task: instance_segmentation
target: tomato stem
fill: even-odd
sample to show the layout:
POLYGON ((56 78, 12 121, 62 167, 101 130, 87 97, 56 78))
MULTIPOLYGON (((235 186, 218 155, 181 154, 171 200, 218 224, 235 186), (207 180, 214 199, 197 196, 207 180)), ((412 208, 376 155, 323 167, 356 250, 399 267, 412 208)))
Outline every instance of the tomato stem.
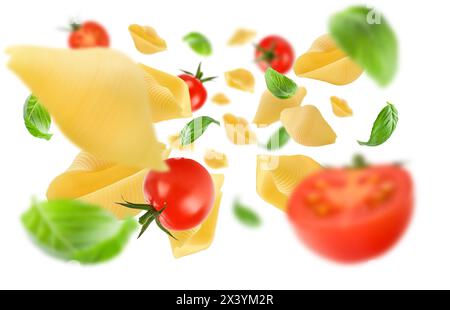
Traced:
POLYGON ((191 72, 184 70, 179 70, 186 74, 193 76, 198 79, 201 83, 205 83, 206 82, 211 81, 217 78, 217 76, 203 78, 204 74, 201 69, 201 67, 202 63, 200 62, 198 66, 195 74, 194 74, 191 72))
POLYGON ((365 168, 369 165, 364 156, 360 154, 356 154, 353 156, 352 163, 352 168, 357 169, 361 169, 365 168))
POLYGON ((269 67, 276 58, 275 50, 276 46, 274 42, 269 49, 264 48, 258 44, 256 44, 254 45, 256 49, 262 53, 262 55, 256 59, 254 60, 257 62, 264 61, 269 67))

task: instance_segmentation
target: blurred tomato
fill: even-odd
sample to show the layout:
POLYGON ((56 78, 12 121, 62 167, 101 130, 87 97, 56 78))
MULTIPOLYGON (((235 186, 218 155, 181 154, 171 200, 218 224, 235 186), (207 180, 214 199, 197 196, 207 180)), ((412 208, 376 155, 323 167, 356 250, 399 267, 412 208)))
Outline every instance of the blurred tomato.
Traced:
POLYGON ((275 35, 271 35, 262 39, 257 45, 255 49, 255 59, 259 67, 265 72, 268 67, 270 67, 275 70, 282 74, 286 73, 291 69, 294 62, 294 58, 295 56, 294 51, 290 43, 285 39, 279 36, 275 35))
POLYGON ((96 22, 92 21, 87 21, 81 24, 75 23, 71 23, 71 32, 68 41, 69 47, 75 49, 81 48, 98 47, 108 47, 110 42, 109 41, 109 36, 106 30, 103 26, 96 22))

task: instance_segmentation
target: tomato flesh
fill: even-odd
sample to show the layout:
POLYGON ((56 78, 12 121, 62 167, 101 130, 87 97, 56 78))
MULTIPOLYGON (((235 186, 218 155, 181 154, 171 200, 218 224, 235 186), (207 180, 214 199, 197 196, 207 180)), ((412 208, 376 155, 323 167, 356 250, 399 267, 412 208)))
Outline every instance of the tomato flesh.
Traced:
POLYGON ((69 47, 75 49, 79 48, 102 47, 108 47, 110 42, 108 34, 106 30, 103 26, 96 22, 91 21, 87 21, 79 26, 79 28, 75 30, 70 34, 69 39, 69 47))
POLYGON ((255 51, 255 58, 259 67, 265 72, 267 68, 271 67, 273 69, 283 74, 287 73, 291 69, 293 65, 295 56, 294 51, 290 43, 285 39, 279 36, 275 35, 271 35, 264 38, 259 42, 255 51))
POLYGON ((214 190, 214 185, 211 177, 207 170, 200 164, 194 160, 183 158, 172 158, 166 160, 169 170, 165 172, 160 172, 150 171, 147 175, 144 181, 144 196, 147 202, 153 206, 158 211, 165 207, 159 218, 163 226, 168 229, 175 230, 185 230, 193 228, 201 224, 210 212, 213 206, 215 197, 214 190))
POLYGON ((191 103, 191 109, 193 112, 198 110, 203 106, 206 101, 207 97, 207 92, 201 81, 194 76, 192 75, 186 74, 182 74, 178 76, 184 80, 188 87, 191 103))
POLYGON ((308 178, 295 189, 288 202, 288 216, 299 236, 311 249, 326 257, 339 262, 358 262, 368 260, 384 253, 398 241, 407 227, 411 217, 413 206, 412 182, 410 176, 404 169, 394 166, 376 166, 364 169, 334 169, 322 171, 308 178))

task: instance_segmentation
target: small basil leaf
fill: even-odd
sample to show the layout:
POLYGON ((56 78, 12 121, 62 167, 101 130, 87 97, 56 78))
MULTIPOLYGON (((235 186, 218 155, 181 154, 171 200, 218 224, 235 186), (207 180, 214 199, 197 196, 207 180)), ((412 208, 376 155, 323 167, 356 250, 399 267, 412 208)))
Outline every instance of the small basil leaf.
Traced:
POLYGON ((53 200, 55 201, 34 202, 29 210, 22 215, 22 222, 27 231, 33 238, 38 246, 51 255, 64 260, 75 260, 84 264, 100 263, 111 259, 120 253, 137 227, 136 221, 130 218, 120 222, 110 213, 102 208, 74 200, 53 200))
POLYGON ((360 145, 371 146, 377 146, 382 144, 388 140, 394 131, 397 125, 398 119, 398 112, 394 105, 388 102, 386 106, 382 109, 374 123, 371 132, 370 139, 366 142, 357 141, 360 145))
POLYGON ((285 76, 279 73, 275 70, 271 68, 268 68, 265 73, 265 78, 267 87, 270 92, 276 97, 280 99, 287 99, 295 95, 297 88, 297 84, 293 81, 285 76))
POLYGON ((194 51, 198 54, 204 56, 210 56, 212 53, 212 47, 210 42, 203 34, 196 32, 192 32, 190 33, 189 33, 183 37, 183 41, 187 43, 191 48, 194 51))
POLYGON ((23 117, 25 125, 29 133, 35 137, 47 140, 50 140, 52 136, 49 131, 51 124, 51 119, 49 114, 43 105, 41 105, 38 98, 34 95, 30 95, 26 100, 24 106, 23 113, 23 117))
POLYGON ((381 13, 373 9, 362 6, 353 6, 332 16, 329 23, 329 29, 332 36, 339 46, 374 79, 375 79, 380 86, 386 86, 393 80, 398 66, 398 45, 395 33, 381 13))
POLYGON ((180 135, 181 145, 186 146, 191 144, 203 134, 209 126, 210 124, 214 123, 220 126, 220 122, 210 117, 206 116, 201 116, 192 120, 188 123, 186 125, 182 130, 180 135))
POLYGON ((233 207, 233 211, 235 216, 238 220, 238 221, 247 226, 253 227, 257 227, 261 225, 261 220, 258 214, 251 209, 247 206, 243 204, 236 200, 234 203, 233 207))
POLYGON ((289 142, 290 138, 289 134, 288 133, 285 128, 286 127, 280 127, 270 138, 266 145, 266 149, 269 150, 276 150, 280 149, 289 142))

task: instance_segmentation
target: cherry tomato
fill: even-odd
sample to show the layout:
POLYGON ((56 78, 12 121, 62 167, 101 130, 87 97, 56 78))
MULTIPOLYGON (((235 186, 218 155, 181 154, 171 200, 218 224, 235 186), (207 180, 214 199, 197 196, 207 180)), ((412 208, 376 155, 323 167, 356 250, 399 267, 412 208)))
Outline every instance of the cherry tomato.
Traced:
POLYGON ((280 73, 285 74, 292 68, 294 61, 295 56, 294 51, 290 43, 285 39, 279 36, 275 35, 271 35, 264 38, 260 41, 256 47, 255 52, 255 59, 259 67, 265 72, 268 67, 270 67, 280 73))
POLYGON ((73 23, 71 24, 72 30, 68 40, 69 47, 75 49, 81 48, 98 47, 108 47, 110 42, 109 41, 109 36, 106 30, 103 26, 96 22, 92 21, 88 21, 81 24, 73 23))
POLYGON ((147 175, 144 181, 144 194, 146 201, 158 211, 165 207, 158 219, 165 228, 172 230, 185 230, 193 228, 201 224, 208 215, 212 209, 215 197, 213 181, 207 170, 200 164, 194 160, 183 158, 173 158, 166 160, 169 170, 165 172, 160 172, 150 171, 147 175))
POLYGON ((413 209, 413 187, 411 178, 408 172, 397 166, 376 166, 360 169, 335 169, 325 170, 311 176, 301 183, 293 192, 288 203, 288 216, 299 236, 309 247, 321 255, 336 261, 347 263, 365 261, 380 255, 393 246, 403 234, 409 223, 413 209))
POLYGON ((198 110, 203 106, 206 101, 207 97, 207 92, 203 84, 199 79, 192 75, 186 74, 182 74, 178 76, 185 81, 189 89, 190 98, 191 102, 191 109, 193 112, 198 110))

